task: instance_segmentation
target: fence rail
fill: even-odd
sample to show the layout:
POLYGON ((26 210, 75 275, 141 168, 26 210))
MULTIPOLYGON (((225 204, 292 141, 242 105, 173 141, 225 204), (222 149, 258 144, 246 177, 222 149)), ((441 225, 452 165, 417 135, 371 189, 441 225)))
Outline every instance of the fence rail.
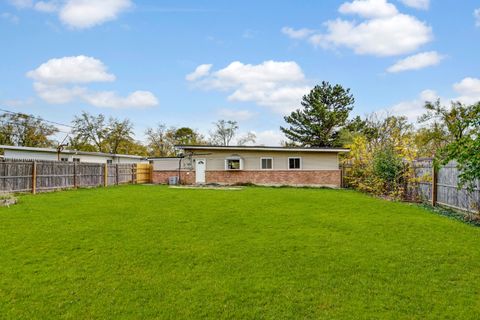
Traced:
MULTIPOLYGON (((130 183, 137 183, 137 166, 140 164, 114 164, 86 163, 51 161, 9 160, 2 160, 0 163, 0 193, 17 192, 33 192, 31 193, 43 192, 61 189, 68 189, 80 187, 92 187, 116 185, 130 183)), ((150 182, 142 178, 142 183, 150 182)), ((145 164, 142 164, 141 170, 144 170, 145 164)))

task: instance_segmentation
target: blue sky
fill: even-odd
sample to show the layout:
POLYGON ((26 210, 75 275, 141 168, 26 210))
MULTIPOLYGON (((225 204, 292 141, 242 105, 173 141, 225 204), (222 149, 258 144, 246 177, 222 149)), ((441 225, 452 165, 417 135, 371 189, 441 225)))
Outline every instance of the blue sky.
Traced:
POLYGON ((216 119, 238 119, 242 132, 255 131, 261 144, 278 144, 282 138, 279 131, 283 115, 298 106, 301 95, 314 85, 324 80, 350 88, 356 99, 354 114, 363 115, 378 111, 407 116, 412 120, 421 113, 423 101, 440 97, 446 102, 454 98, 469 103, 480 100, 480 2, 471 0, 460 1, 420 0, 293 1, 199 1, 83 0, 3 0, 0 4, 0 37, 2 44, 0 64, 0 102, 4 108, 39 115, 49 120, 66 123, 83 110, 133 120, 138 138, 143 139, 144 128, 161 123, 174 126, 189 126, 207 133, 216 119))

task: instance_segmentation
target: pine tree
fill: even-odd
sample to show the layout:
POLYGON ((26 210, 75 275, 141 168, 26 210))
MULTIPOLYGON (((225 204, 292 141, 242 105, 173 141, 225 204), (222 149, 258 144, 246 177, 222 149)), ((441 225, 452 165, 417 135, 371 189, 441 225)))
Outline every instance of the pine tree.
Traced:
POLYGON ((350 93, 350 89, 345 89, 340 85, 333 86, 326 82, 322 82, 322 84, 313 88, 310 93, 304 96, 301 103, 302 108, 292 112, 290 115, 284 117, 284 120, 291 126, 287 127, 280 127, 281 131, 285 134, 287 138, 296 144, 303 146, 318 147, 336 147, 340 145, 339 136, 340 131, 347 123, 347 119, 355 101, 353 97, 350 93))

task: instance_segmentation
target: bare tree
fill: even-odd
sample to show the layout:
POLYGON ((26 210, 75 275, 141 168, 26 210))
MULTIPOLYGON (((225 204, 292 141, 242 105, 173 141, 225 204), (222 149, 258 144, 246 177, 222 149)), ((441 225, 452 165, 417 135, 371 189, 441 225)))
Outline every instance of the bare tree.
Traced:
POLYGON ((173 129, 168 129, 165 124, 158 124, 156 128, 148 128, 145 133, 147 137, 147 142, 150 154, 153 156, 158 156, 162 157, 174 155, 174 147, 171 140, 170 133, 173 129))
POLYGON ((220 120, 214 123, 215 128, 210 134, 210 143, 213 145, 226 146, 230 145, 233 138, 234 138, 239 127, 236 121, 226 120, 220 120))
POLYGON ((256 141, 256 137, 255 133, 251 132, 249 132, 244 136, 240 137, 237 141, 237 145, 243 146, 244 145, 250 142, 255 143, 256 141))

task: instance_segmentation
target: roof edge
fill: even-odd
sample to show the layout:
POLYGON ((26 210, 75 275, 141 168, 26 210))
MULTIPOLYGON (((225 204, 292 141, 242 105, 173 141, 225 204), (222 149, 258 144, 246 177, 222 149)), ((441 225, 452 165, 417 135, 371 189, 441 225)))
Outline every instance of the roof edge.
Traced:
MULTIPOLYGON (((97 152, 80 151, 74 150, 65 149, 65 150, 60 151, 61 154, 71 154, 99 156, 120 157, 129 158, 142 159, 146 159, 147 157, 137 155, 117 154, 97 152)), ((22 146, 16 146, 0 145, 0 149, 14 150, 25 151, 42 152, 49 153, 55 153, 59 152, 55 149, 51 148, 24 147, 22 146)))
POLYGON ((212 150, 257 150, 280 151, 292 151, 315 152, 348 152, 351 150, 347 148, 338 148, 316 147, 290 147, 268 146, 224 146, 202 145, 175 145, 175 148, 181 149, 212 150))

